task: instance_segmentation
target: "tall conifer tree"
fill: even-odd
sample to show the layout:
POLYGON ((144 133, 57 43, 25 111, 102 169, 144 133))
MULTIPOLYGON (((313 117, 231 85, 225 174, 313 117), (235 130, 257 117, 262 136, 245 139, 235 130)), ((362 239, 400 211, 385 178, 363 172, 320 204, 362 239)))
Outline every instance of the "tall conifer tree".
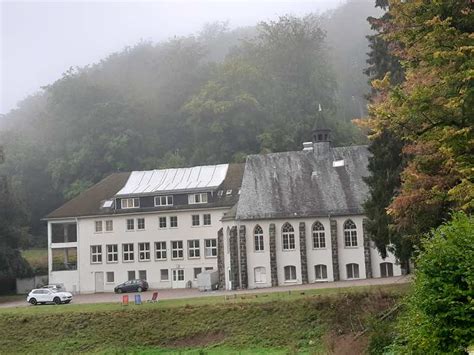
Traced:
MULTIPOLYGON (((395 246, 391 251, 403 262, 409 258, 411 248, 394 227, 392 218, 387 214, 387 209, 400 185, 400 175, 403 166, 402 149, 404 143, 387 129, 380 134, 372 138, 369 150, 372 154, 368 168, 371 174, 366 180, 369 190, 369 197, 364 206, 365 212, 369 219, 367 226, 368 231, 382 257, 387 257, 387 247, 395 246)), ((368 67, 365 72, 369 77, 369 81, 383 78, 389 71, 392 85, 396 85, 403 81, 403 70, 398 60, 390 54, 389 43, 382 37, 391 14, 387 11, 379 18, 370 17, 367 19, 376 33, 367 37, 369 41, 369 46, 371 50, 368 54, 368 67)), ((388 0, 376 0, 376 7, 388 10, 388 0)), ((378 93, 373 87, 369 97, 369 101, 376 100, 378 93)))

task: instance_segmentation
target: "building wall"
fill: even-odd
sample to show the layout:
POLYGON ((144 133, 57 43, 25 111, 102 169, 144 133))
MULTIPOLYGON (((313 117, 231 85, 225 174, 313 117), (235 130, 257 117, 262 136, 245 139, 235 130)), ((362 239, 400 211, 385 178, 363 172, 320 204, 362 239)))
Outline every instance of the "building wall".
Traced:
MULTIPOLYGON (((115 286, 128 280, 128 271, 135 271, 135 277, 139 279, 139 270, 146 270, 146 278, 151 288, 169 288, 173 286, 186 287, 190 281, 193 287, 198 286, 194 277, 194 268, 208 268, 217 269, 217 257, 205 257, 205 239, 217 239, 217 233, 221 225, 220 220, 227 209, 200 209, 198 210, 174 211, 164 213, 130 214, 118 216, 104 216, 96 218, 86 218, 78 219, 78 271, 77 290, 82 293, 91 293, 102 290, 96 288, 96 277, 101 277, 95 273, 102 273, 104 281, 103 291, 113 291, 115 286), (183 259, 176 260, 171 258, 171 241, 183 240, 183 259), (160 241, 166 241, 167 256, 166 260, 155 260, 155 248, 154 243, 160 241), (150 243, 150 261, 139 261, 138 243, 150 243), (118 262, 107 262, 106 244, 118 244, 118 262), (188 240, 195 240, 199 240, 200 258, 189 258, 188 251, 188 240), (134 249, 134 261, 124 261, 122 247, 124 243, 133 243, 134 249), (100 245, 102 249, 102 261, 98 263, 92 263, 91 254, 91 246, 100 245), (172 269, 184 269, 184 282, 180 282, 179 285, 172 285, 172 269), (200 215, 200 226, 192 226, 191 217, 194 213, 200 215), (170 216, 178 216, 178 228, 170 228, 170 216), (137 230, 137 218, 145 218, 145 230, 137 230), (126 229, 127 219, 134 219, 135 228, 132 232, 126 229), (211 214, 211 225, 203 226, 203 214, 211 214), (113 231, 109 232, 105 231, 105 220, 113 220, 113 231), (159 217, 167 217, 167 228, 159 228, 159 217), (95 221, 103 221, 103 232, 95 232, 95 221), (161 279, 161 269, 168 269, 168 278, 167 282, 161 279), (114 282, 107 282, 107 272, 114 272, 114 282)), ((50 279, 59 282, 69 284, 69 280, 64 280, 62 272, 50 272, 50 279)), ((69 288, 66 284, 67 289, 72 289, 72 283, 69 288)))
MULTIPOLYGON (((269 232, 271 224, 275 224, 276 236, 276 252, 278 279, 278 285, 302 284, 301 264, 299 234, 299 225, 302 221, 305 225, 307 258, 308 283, 321 282, 323 280, 316 280, 315 266, 319 264, 327 265, 327 279, 322 282, 334 282, 330 231, 330 218, 324 218, 281 219, 246 221, 230 221, 224 222, 224 231, 234 225, 240 226, 244 225, 247 231, 247 263, 249 288, 271 287, 270 262, 270 251, 269 232), (295 239, 295 250, 287 251, 283 250, 282 239, 282 228, 286 221, 290 223, 294 229, 295 239), (326 248, 313 249, 313 238, 312 227, 317 220, 324 225, 326 248), (264 235, 264 251, 255 251, 254 244, 254 229, 256 225, 261 225, 264 235), (293 264, 296 268, 296 281, 285 281, 284 267, 293 264), (266 267, 266 283, 255 283, 255 271, 256 267, 266 267)), ((352 263, 359 264, 359 279, 367 278, 365 264, 362 221, 364 216, 351 216, 349 217, 335 217, 331 219, 336 221, 337 227, 337 236, 340 280, 348 280, 346 265, 352 263), (356 224, 357 238, 357 247, 345 247, 344 236, 344 224, 349 218, 356 224)), ((380 277, 380 262, 393 262, 393 276, 401 275, 400 265, 397 265, 394 256, 390 254, 384 261, 376 250, 373 246, 370 251, 373 277, 380 277)), ((228 236, 224 240, 225 245, 226 277, 228 277, 229 255, 228 236)))

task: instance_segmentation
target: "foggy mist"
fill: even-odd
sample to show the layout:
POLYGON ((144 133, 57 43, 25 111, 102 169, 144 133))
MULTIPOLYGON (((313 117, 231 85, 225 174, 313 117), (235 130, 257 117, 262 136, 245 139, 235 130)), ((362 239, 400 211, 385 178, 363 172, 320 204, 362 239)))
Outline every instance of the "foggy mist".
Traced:
POLYGON ((264 0, 252 1, 194 1, 123 2, 102 1, 98 2, 38 2, 34 3, 19 1, 2 2, 0 6, 1 16, 1 32, 0 113, 6 113, 15 107, 18 102, 61 77, 61 74, 71 67, 88 65, 99 61, 114 52, 119 51, 126 46, 132 46, 141 40, 161 41, 176 36, 187 35, 198 32, 205 23, 217 21, 229 21, 229 28, 255 25, 258 21, 269 20, 285 14, 301 15, 311 12, 320 13, 338 6, 343 1, 335 0, 291 1, 268 1, 264 0))

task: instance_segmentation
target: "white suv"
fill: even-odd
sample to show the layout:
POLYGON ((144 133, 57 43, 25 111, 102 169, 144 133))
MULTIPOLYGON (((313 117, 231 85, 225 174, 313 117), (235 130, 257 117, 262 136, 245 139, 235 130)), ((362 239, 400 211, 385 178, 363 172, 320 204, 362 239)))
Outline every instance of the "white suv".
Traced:
POLYGON ((47 303, 53 303, 57 304, 66 303, 70 303, 72 299, 72 294, 68 292, 58 292, 53 289, 42 288, 40 289, 34 289, 28 294, 27 298, 27 302, 33 305, 47 303))

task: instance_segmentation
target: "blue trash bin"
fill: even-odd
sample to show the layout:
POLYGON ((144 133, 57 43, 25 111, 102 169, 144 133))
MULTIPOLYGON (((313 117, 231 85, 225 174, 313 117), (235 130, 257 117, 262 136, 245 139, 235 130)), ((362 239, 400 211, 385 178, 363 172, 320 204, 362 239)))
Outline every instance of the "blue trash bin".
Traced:
POLYGON ((141 299, 141 295, 140 294, 136 294, 135 297, 135 304, 137 305, 141 305, 142 303, 141 299))

